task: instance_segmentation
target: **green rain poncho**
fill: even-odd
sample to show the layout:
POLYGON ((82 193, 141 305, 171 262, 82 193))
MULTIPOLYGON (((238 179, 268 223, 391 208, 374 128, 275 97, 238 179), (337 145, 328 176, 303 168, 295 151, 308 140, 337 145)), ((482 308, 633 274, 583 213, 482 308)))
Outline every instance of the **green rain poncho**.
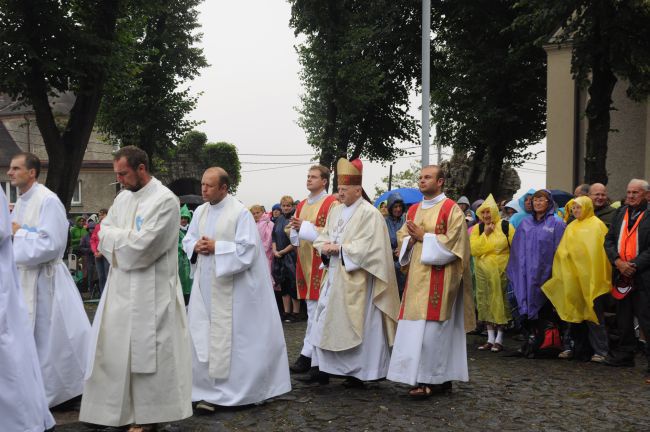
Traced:
POLYGON ((179 277, 181 282, 183 294, 188 295, 190 294, 193 281, 190 276, 190 262, 182 247, 182 242, 186 234, 192 217, 191 213, 186 205, 182 205, 179 217, 188 219, 188 224, 184 227, 181 226, 179 230, 178 253, 178 261, 179 277))

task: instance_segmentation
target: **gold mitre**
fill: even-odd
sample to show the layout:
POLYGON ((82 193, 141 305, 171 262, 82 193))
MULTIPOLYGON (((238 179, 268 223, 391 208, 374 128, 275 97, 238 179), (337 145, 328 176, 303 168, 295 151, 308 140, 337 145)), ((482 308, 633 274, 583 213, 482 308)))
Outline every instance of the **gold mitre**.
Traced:
POLYGON ((337 163, 337 175, 338 185, 343 185, 347 186, 352 185, 362 185, 362 175, 363 167, 361 161, 357 159, 350 161, 344 158, 340 158, 337 163))

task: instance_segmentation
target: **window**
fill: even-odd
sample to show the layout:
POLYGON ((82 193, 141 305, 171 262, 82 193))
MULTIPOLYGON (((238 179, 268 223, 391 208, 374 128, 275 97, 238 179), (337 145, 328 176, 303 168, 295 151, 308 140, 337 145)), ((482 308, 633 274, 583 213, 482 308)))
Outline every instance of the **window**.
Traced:
POLYGON ((71 205, 75 205, 78 206, 82 205, 82 197, 81 192, 82 184, 81 180, 78 180, 78 181, 72 196, 71 205))
POLYGON ((0 186, 2 190, 5 194, 10 204, 15 203, 17 200, 17 191, 16 187, 12 186, 11 185, 9 181, 2 181, 1 183, 0 181, 0 186))

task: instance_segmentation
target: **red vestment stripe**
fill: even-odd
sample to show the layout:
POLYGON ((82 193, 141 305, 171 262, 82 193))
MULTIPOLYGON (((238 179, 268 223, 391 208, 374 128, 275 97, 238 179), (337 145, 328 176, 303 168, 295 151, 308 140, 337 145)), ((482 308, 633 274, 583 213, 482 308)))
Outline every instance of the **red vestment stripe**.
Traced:
MULTIPOLYGON (((319 296, 321 280, 323 271, 320 268, 322 261, 316 250, 312 248, 311 280, 307 283, 302 267, 299 254, 296 254, 297 258, 296 275, 296 285, 298 293, 298 298, 303 299, 318 300, 319 296)), ((320 228, 324 227, 326 222, 330 207, 335 200, 333 196, 329 194, 324 200, 319 209, 314 225, 320 228)), ((301 211, 307 200, 304 200, 298 204, 296 211, 296 218, 300 217, 301 211)))

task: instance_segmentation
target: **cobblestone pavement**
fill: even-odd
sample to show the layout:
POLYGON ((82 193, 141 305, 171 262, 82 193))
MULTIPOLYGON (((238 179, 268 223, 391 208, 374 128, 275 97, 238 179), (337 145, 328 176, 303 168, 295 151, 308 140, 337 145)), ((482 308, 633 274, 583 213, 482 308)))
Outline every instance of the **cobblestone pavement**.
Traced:
MULTIPOLYGON (((476 336, 468 336, 470 383, 454 383, 453 393, 418 401, 408 399, 405 394, 409 387, 387 381, 367 384, 363 389, 346 389, 341 384, 342 380, 333 378, 327 386, 307 385, 292 379, 293 391, 258 406, 232 410, 224 410, 208 416, 198 415, 180 422, 165 425, 162 430, 170 432, 191 431, 386 431, 475 430, 504 431, 543 430, 547 431, 648 430, 647 414, 650 410, 650 385, 643 384, 645 361, 638 357, 636 368, 614 368, 592 363, 557 360, 530 360, 509 356, 518 345, 516 341, 507 339, 504 353, 479 352, 476 348, 484 340, 476 336)), ((283 324, 291 361, 299 354, 306 323, 283 324)), ((78 422, 78 410, 56 411, 57 431, 89 431, 94 429, 78 422)))

